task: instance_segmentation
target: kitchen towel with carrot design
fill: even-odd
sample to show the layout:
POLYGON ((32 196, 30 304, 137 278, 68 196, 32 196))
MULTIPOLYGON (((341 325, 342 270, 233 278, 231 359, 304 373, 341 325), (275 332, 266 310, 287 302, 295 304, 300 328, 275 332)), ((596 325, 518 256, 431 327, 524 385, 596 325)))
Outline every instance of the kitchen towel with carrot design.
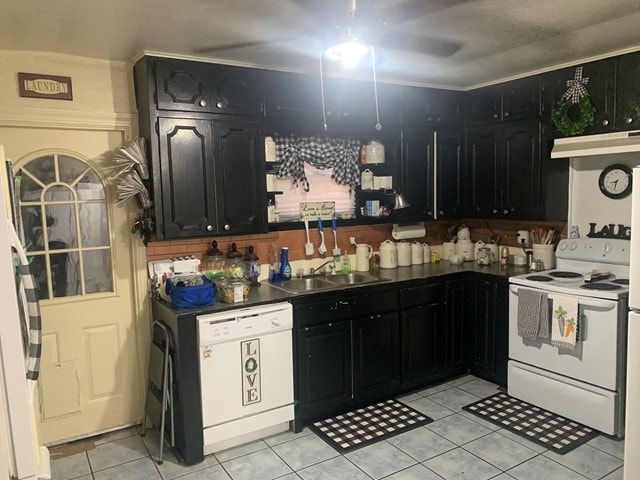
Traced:
POLYGON ((578 339, 579 315, 579 310, 578 299, 575 297, 556 295, 548 295, 552 302, 552 327, 551 344, 556 347, 571 350, 575 350, 578 339))

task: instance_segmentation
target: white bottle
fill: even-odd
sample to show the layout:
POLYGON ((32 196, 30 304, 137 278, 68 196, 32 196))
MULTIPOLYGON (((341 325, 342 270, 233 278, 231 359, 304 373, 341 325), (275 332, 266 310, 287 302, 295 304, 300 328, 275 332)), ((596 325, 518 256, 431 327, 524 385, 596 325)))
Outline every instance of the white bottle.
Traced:
POLYGON ((267 215, 268 223, 273 223, 277 222, 276 213, 276 207, 273 203, 272 199, 270 198, 268 199, 267 210, 267 215))
POLYGON ((275 142, 272 137, 266 135, 265 140, 265 162, 277 162, 276 155, 276 146, 275 142))

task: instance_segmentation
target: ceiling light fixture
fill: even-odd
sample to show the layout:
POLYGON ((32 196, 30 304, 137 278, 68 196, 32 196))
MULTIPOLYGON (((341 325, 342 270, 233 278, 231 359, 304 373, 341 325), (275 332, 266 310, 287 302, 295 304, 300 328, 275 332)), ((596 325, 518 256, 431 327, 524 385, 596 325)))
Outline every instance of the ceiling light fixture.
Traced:
POLYGON ((347 27, 339 31, 333 37, 330 45, 324 49, 324 55, 330 59, 340 61, 346 68, 354 68, 366 54, 370 51, 371 47, 362 41, 357 33, 351 27, 347 27))

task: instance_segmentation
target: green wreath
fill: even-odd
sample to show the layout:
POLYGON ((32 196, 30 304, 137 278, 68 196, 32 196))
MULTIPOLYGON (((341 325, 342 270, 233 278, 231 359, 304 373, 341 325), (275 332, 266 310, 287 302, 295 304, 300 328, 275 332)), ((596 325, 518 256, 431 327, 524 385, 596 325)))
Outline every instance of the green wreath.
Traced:
POLYGON ((596 109, 588 95, 580 98, 577 104, 579 108, 579 117, 575 120, 570 119, 567 114, 570 108, 573 104, 570 98, 562 98, 557 104, 552 113, 552 120, 559 132, 569 136, 583 133, 586 128, 593 125, 596 109))

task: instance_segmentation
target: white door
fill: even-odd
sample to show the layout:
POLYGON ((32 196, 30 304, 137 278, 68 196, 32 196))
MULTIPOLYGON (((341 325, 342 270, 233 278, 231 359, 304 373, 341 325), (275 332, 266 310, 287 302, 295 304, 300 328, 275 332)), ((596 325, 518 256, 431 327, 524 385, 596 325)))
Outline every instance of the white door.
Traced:
POLYGON ((57 443, 138 422, 141 417, 142 398, 140 342, 135 323, 146 324, 136 315, 135 280, 137 274, 133 266, 135 239, 130 232, 135 207, 120 209, 114 205, 114 190, 106 184, 110 162, 108 152, 123 144, 123 133, 118 131, 21 128, 2 127, 0 137, 5 145, 6 155, 14 164, 14 170, 24 167, 22 186, 24 201, 22 211, 28 253, 32 253, 40 290, 43 325, 43 345, 39 394, 39 425, 43 443, 57 443))

